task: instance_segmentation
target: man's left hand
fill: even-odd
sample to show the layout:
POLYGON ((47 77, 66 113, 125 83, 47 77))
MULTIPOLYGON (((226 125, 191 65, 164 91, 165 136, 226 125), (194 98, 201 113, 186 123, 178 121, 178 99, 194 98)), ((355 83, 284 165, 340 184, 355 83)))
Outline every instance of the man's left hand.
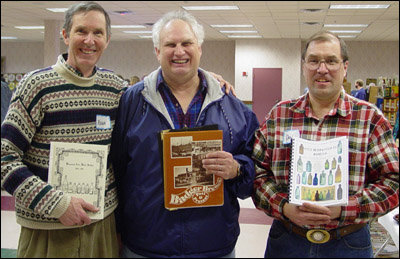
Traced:
POLYGON ((223 151, 218 151, 214 152, 211 152, 207 154, 205 159, 202 159, 203 167, 209 175, 211 173, 220 176, 225 180, 234 178, 237 176, 237 172, 239 164, 233 157, 231 153, 223 151))

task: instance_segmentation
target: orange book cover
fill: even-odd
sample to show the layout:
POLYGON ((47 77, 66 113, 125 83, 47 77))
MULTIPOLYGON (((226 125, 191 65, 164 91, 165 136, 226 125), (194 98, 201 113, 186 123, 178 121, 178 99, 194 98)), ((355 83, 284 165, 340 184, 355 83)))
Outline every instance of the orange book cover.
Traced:
POLYGON ((224 199, 223 192, 223 178, 212 174, 206 174, 206 170, 202 166, 202 159, 204 159, 207 153, 222 150, 223 136, 222 130, 197 130, 189 129, 187 130, 172 131, 168 130, 161 132, 164 181, 164 203, 166 208, 170 210, 185 208, 219 206, 223 205, 224 199))

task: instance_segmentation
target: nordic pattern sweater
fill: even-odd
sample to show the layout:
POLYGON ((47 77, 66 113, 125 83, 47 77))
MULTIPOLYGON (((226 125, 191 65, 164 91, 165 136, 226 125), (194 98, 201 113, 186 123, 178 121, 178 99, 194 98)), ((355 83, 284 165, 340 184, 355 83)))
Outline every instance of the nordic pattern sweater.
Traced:
MULTIPOLYGON (((124 83, 113 71, 97 68, 95 73, 89 78, 84 78, 67 66, 64 57, 60 55, 56 64, 50 67, 33 71, 25 75, 19 84, 13 96, 8 113, 1 127, 1 186, 9 193, 15 197, 15 207, 17 223, 28 228, 39 229, 58 229, 78 227, 74 226, 69 227, 62 225, 58 219, 66 210, 71 198, 61 191, 55 189, 47 183, 50 146, 51 141, 107 145, 110 149, 111 139, 111 133, 114 125, 120 97, 126 88, 124 83), (96 124, 96 115, 110 116, 111 128, 107 129, 97 129, 96 124)), ((108 162, 107 169, 104 212, 104 218, 114 211, 118 203, 112 166, 108 162)))

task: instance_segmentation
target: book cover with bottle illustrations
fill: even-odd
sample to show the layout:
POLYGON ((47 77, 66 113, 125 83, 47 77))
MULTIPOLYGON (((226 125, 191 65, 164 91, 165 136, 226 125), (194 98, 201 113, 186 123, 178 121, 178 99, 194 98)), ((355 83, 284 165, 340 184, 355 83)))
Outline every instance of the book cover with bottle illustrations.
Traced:
POLYGON ((293 137, 292 141, 289 196, 289 202, 295 204, 300 205, 304 202, 308 202, 323 206, 338 205, 344 205, 348 203, 348 141, 347 137, 342 137, 321 141, 313 141, 307 140, 297 137, 293 137))
POLYGON ((204 130, 208 128, 201 128, 201 130, 195 130, 191 129, 177 130, 173 131, 167 130, 161 132, 162 150, 164 178, 164 207, 170 210, 185 208, 217 206, 223 205, 224 201, 224 195, 223 178, 212 174, 206 174, 206 170, 202 166, 202 160, 208 152, 218 151, 222 150, 222 144, 223 134, 222 130, 204 130))
POLYGON ((56 142, 50 142, 50 149, 48 181, 56 190, 60 190, 69 195, 80 198, 100 209, 97 213, 86 211, 88 215, 91 219, 104 219, 104 204, 108 150, 108 146, 104 145, 56 142))

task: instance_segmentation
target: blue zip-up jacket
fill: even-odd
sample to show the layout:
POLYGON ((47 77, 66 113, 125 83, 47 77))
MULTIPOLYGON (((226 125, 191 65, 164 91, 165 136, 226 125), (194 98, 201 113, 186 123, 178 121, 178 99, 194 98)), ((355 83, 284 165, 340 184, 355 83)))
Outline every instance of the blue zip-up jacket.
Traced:
POLYGON ((240 231, 239 226, 239 206, 237 198, 244 199, 252 195, 255 171, 253 162, 251 158, 254 140, 254 133, 259 125, 255 114, 238 99, 231 94, 225 95, 222 91, 218 82, 203 70, 199 69, 200 73, 204 73, 207 81, 207 93, 196 126, 217 124, 219 129, 223 129, 223 150, 231 153, 236 160, 241 164, 241 176, 224 181, 224 205, 216 207, 190 208, 169 211, 164 206, 163 173, 159 142, 159 132, 174 127, 160 94, 155 87, 160 68, 148 76, 141 82, 129 88, 121 98, 118 115, 113 134, 112 154, 116 178, 118 183, 119 205, 116 214, 117 228, 121 235, 122 242, 133 252, 148 257, 219 257, 230 253, 234 249, 240 231))

